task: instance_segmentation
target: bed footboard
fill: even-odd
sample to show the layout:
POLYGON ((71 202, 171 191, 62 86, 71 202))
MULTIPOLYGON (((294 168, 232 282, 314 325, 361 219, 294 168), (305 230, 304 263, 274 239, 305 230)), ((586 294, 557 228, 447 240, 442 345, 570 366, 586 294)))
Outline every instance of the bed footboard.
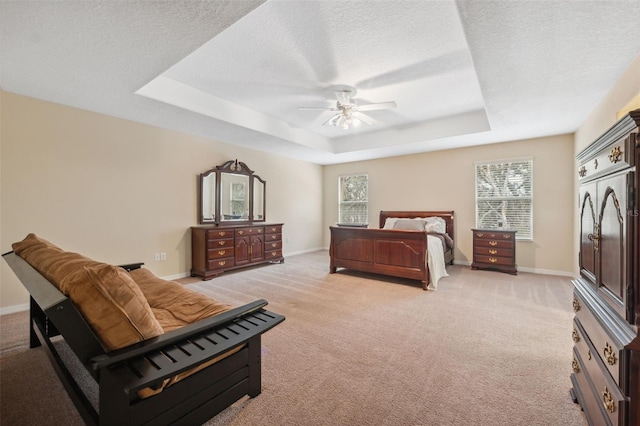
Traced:
POLYGON ((410 279, 420 280, 425 291, 430 277, 426 260, 427 246, 427 237, 425 233, 420 231, 407 231, 337 227, 330 227, 331 236, 330 253, 330 272, 335 273, 340 267, 358 271, 369 272, 410 279))

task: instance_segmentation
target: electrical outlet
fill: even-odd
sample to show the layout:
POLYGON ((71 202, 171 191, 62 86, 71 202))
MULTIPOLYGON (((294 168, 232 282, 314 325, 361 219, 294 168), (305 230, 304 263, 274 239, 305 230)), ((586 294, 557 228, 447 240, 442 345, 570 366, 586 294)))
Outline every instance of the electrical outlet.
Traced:
POLYGON ((161 252, 163 253, 160 253, 160 260, 162 261, 166 261, 167 259, 166 253, 165 252, 161 252))
POLYGON ((154 261, 160 261, 160 253, 155 253, 154 256, 154 261))

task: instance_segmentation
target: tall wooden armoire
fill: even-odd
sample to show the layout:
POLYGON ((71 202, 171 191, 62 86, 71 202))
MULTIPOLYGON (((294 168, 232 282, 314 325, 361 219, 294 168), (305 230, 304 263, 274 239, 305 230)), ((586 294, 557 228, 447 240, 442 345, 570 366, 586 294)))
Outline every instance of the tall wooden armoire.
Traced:
POLYGON ((573 387, 571 393, 575 401, 580 403, 590 425, 613 425, 640 426, 640 340, 637 329, 640 324, 639 247, 638 189, 640 185, 636 164, 640 164, 640 110, 635 110, 623 117, 606 132, 576 156, 578 162, 580 243, 579 250, 580 276, 574 280, 573 309, 575 313, 572 336, 574 342, 571 380, 573 387))

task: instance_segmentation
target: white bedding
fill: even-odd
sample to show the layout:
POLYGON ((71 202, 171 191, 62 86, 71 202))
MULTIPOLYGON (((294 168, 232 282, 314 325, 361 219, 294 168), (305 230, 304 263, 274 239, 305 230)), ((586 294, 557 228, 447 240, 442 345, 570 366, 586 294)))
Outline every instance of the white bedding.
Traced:
POLYGON ((427 265, 429 270, 430 280, 427 289, 430 290, 437 290, 437 283, 440 278, 449 276, 446 270, 444 255, 444 249, 442 240, 432 235, 428 235, 427 265))

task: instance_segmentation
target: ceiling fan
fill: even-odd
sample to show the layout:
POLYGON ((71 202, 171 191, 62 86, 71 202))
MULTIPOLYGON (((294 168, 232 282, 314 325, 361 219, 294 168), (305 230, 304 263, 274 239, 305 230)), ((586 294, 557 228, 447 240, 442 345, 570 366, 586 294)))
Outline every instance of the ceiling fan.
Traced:
POLYGON ((397 107, 396 101, 392 101, 360 105, 353 99, 357 92, 355 88, 347 86, 341 86, 333 90, 337 99, 335 107, 298 107, 299 110, 311 110, 332 111, 337 112, 322 125, 332 125, 346 130, 352 127, 359 127, 362 122, 372 126, 376 121, 361 112, 368 111, 392 109, 397 107))

